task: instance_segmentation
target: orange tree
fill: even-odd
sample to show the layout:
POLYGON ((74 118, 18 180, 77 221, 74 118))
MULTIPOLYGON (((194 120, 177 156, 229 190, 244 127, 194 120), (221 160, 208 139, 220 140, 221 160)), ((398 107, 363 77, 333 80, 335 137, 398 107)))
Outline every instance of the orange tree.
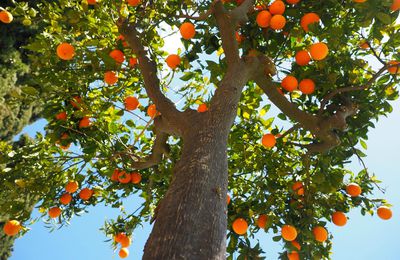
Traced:
MULTIPOLYGON (((42 174, 40 181, 52 187, 40 191, 42 212, 57 220, 61 225, 87 207, 101 203, 117 208, 128 195, 139 194, 143 199, 143 204, 137 211, 123 215, 103 228, 115 247, 121 245, 120 257, 127 257, 132 232, 145 220, 155 224, 144 249, 143 259, 220 259, 231 258, 236 251, 241 259, 262 259, 263 249, 251 239, 259 230, 275 233, 274 241, 285 241, 281 259, 328 259, 331 246, 329 233, 325 227, 327 220, 341 227, 347 223, 346 213, 358 206, 363 214, 376 214, 385 220, 391 217, 390 205, 384 200, 368 198, 379 181, 365 169, 356 174, 346 169, 349 158, 355 155, 361 160, 364 155, 357 144, 365 149, 368 130, 380 116, 392 112, 388 101, 398 98, 399 51, 400 33, 396 21, 400 4, 398 0, 334 1, 289 0, 285 1, 174 1, 158 1, 66 0, 59 3, 44 3, 31 8, 25 2, 15 2, 15 7, 3 12, 1 16, 7 24, 12 13, 15 19, 29 20, 26 25, 38 23, 44 30, 27 45, 35 72, 35 81, 46 89, 44 113, 48 121, 45 137, 40 136, 39 153, 33 153, 26 149, 5 153, 4 162, 20 159, 4 169, 2 176, 12 186, 14 176, 9 174, 15 167, 20 179, 27 181, 36 178, 23 167, 47 167, 55 161, 63 166, 56 174, 42 174), (163 47, 168 36, 175 33, 181 36, 182 50, 167 54, 163 47), (275 115, 269 110, 272 106, 281 111, 275 115), (36 17, 28 16, 35 9, 36 17)), ((4 232, 14 236, 21 224, 9 222, 4 232)), ((27 217, 16 212, 11 220, 27 221, 27 217)))

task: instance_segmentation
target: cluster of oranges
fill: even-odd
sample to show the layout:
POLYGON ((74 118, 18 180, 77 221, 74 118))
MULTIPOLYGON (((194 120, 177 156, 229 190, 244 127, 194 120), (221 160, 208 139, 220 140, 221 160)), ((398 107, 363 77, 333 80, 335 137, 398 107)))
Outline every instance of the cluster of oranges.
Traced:
POLYGON ((128 173, 125 171, 119 169, 115 169, 112 175, 111 176, 111 180, 114 181, 124 184, 131 183, 135 184, 139 184, 142 178, 141 174, 137 172, 129 173, 128 173))
POLYGON ((114 236, 114 240, 115 242, 120 244, 121 246, 121 248, 119 252, 119 256, 122 258, 125 258, 129 256, 129 250, 128 248, 131 244, 131 238, 126 234, 122 232, 120 232, 114 236))
MULTIPOLYGON (((279 0, 276 0, 269 5, 268 10, 263 10, 259 12, 256 18, 256 21, 259 27, 264 28, 270 28, 277 31, 277 30, 281 30, 285 27, 286 23, 286 19, 283 15, 285 11, 286 7, 284 2, 279 0)), ((261 5, 260 9, 264 8, 261 5)))

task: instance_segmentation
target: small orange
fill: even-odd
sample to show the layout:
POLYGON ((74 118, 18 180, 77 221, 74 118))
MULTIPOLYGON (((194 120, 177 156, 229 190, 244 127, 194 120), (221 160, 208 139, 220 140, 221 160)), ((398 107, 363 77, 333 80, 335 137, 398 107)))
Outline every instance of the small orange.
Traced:
POLYGON ((245 37, 240 34, 240 33, 236 31, 235 34, 235 36, 236 40, 239 44, 245 40, 245 37))
POLYGON ((386 206, 380 206, 377 210, 377 214, 381 219, 385 220, 389 220, 392 216, 392 212, 390 208, 386 206))
POLYGON ((291 92, 297 89, 298 83, 297 79, 293 76, 289 75, 282 80, 281 84, 284 89, 289 92, 291 92))
POLYGON ((118 80, 118 78, 115 72, 113 71, 107 71, 106 73, 105 71, 104 78, 104 82, 108 84, 109 85, 114 85, 118 80))
POLYGON ((68 193, 64 193, 60 198, 60 203, 64 205, 66 205, 70 203, 72 199, 72 196, 68 193))
POLYGON ((113 50, 109 53, 109 56, 113 59, 118 63, 123 63, 125 59, 124 53, 120 50, 117 49, 113 50))
POLYGON ((6 222, 3 227, 3 232, 8 236, 14 236, 18 234, 22 227, 19 221, 15 220, 10 220, 6 222))
POLYGON ((283 1, 277 0, 273 2, 272 2, 270 6, 269 7, 269 11, 272 15, 276 15, 277 14, 282 15, 285 11, 285 5, 283 1))
POLYGON ((236 218, 232 224, 232 228, 235 233, 239 235, 242 235, 246 233, 248 228, 248 224, 245 219, 241 218, 236 218))
POLYGON ((393 2, 390 8, 391 11, 396 11, 400 9, 400 0, 393 0, 393 2))
POLYGON ((368 0, 352 0, 356 3, 363 3, 367 1, 368 0))
POLYGON ((156 111, 156 106, 155 104, 151 104, 148 108, 147 110, 147 114, 152 118, 156 117, 158 113, 157 109, 156 111))
POLYGON ((79 185, 77 181, 70 181, 65 187, 66 192, 70 193, 74 193, 78 190, 79 186, 79 185))
POLYGON ((141 181, 142 177, 140 173, 136 172, 132 173, 131 174, 131 182, 134 184, 139 184, 141 181))
POLYGON ((297 235, 297 231, 296 228, 290 225, 283 225, 281 229, 281 236, 282 236, 284 240, 288 241, 292 241, 296 239, 297 235))
POLYGON ((208 111, 208 109, 207 104, 203 104, 205 103, 201 104, 200 104, 197 109, 198 112, 201 113, 208 111))
POLYGON ((179 55, 173 54, 169 55, 166 59, 166 62, 168 66, 172 69, 176 69, 179 65, 181 63, 181 59, 179 55))
POLYGON ((93 190, 92 190, 89 188, 85 188, 83 189, 79 192, 79 196, 82 200, 86 201, 90 199, 91 198, 93 194, 93 190))
POLYGON ((294 241, 291 241, 291 243, 297 250, 301 250, 301 246, 296 240, 292 240, 294 241))
POLYGON ((321 243, 327 240, 328 238, 328 234, 327 230, 323 227, 322 226, 318 226, 313 229, 313 231, 314 237, 316 241, 321 242, 321 243))
POLYGON ((63 133, 60 138, 61 140, 65 140, 69 138, 69 135, 67 133, 63 133))
POLYGON ((300 24, 304 31, 308 32, 309 30, 308 26, 313 23, 319 23, 320 19, 319 15, 315 13, 306 13, 301 19, 300 24))
POLYGON ((295 56, 296 63, 300 66, 304 66, 308 65, 311 59, 310 55, 307 51, 303 50, 299 51, 298 51, 295 56))
POLYGON ((138 6, 141 2, 141 0, 127 0, 128 5, 135 7, 138 6))
POLYGON ((228 206, 229 205, 231 200, 231 198, 229 194, 227 194, 226 198, 226 202, 228 206))
POLYGON ((315 84, 313 80, 309 79, 304 79, 300 81, 299 86, 299 90, 304 94, 308 95, 313 93, 315 89, 315 84))
POLYGON ((79 128, 86 128, 90 126, 91 124, 90 118, 86 116, 82 118, 79 123, 79 128))
POLYGON ((61 59, 66 60, 70 60, 74 57, 75 53, 75 49, 71 44, 67 43, 60 43, 62 44, 58 45, 56 50, 57 56, 61 59))
POLYGON ((275 30, 280 30, 284 28, 286 23, 286 18, 283 16, 278 14, 273 16, 272 17, 270 23, 270 27, 275 30))
POLYGON ((87 0, 89 6, 90 5, 95 5, 97 2, 97 0, 87 0))
POLYGON ((121 243, 121 241, 125 239, 127 236, 125 233, 121 232, 119 233, 117 233, 114 237, 115 242, 120 243, 121 243))
POLYGON ((130 97, 126 97, 124 101, 126 111, 127 110, 133 110, 137 109, 138 105, 139 107, 139 102, 137 98, 132 96, 128 96, 130 97))
POLYGON ((120 170, 116 169, 112 172, 114 173, 111 175, 111 180, 114 181, 118 181, 118 177, 119 171, 120 170))
POLYGON ((62 120, 65 121, 67 118, 67 113, 64 111, 59 113, 54 117, 58 120, 62 120))
POLYGON ((131 176, 130 174, 125 172, 126 171, 120 171, 118 174, 118 181, 121 183, 125 184, 131 182, 131 176))
POLYGON ((310 51, 311 57, 315 60, 319 61, 325 59, 328 54, 329 50, 327 45, 325 43, 319 42, 321 43, 316 43, 312 45, 311 44, 310 51))
POLYGON ((189 22, 184 22, 180 27, 180 33, 182 37, 183 38, 187 40, 188 40, 192 39, 195 35, 196 33, 195 28, 193 24, 189 22))
POLYGON ((129 236, 126 236, 122 237, 119 243, 121 244, 121 247, 126 248, 130 246, 131 244, 131 238, 129 236))
POLYGON ((61 209, 58 207, 52 207, 54 208, 50 208, 48 212, 49 217, 52 218, 56 218, 60 216, 61 214, 61 209))
POLYGON ((129 250, 126 248, 121 248, 119 252, 120 259, 121 258, 125 258, 129 256, 129 250))
POLYGON ((354 183, 351 183, 347 185, 346 189, 347 195, 348 193, 351 197, 355 197, 359 196, 362 192, 361 188, 358 184, 354 183))
POLYGON ((332 221, 335 225, 339 226, 343 226, 346 225, 347 221, 347 217, 346 216, 343 212, 337 211, 332 214, 332 221))
POLYGON ((70 104, 76 109, 80 109, 81 107, 82 101, 81 97, 77 96, 74 96, 72 100, 71 99, 70 104))
POLYGON ((13 21, 13 17, 11 13, 5 10, 1 10, 3 11, 0 11, 0 21, 7 24, 11 23, 13 21))
POLYGON ((288 260, 300 260, 300 257, 298 252, 297 251, 293 251, 291 252, 287 252, 287 254, 288 260))
POLYGON ((259 27, 263 28, 267 28, 270 24, 270 23, 272 16, 270 12, 265 10, 263 11, 262 11, 257 14, 256 21, 259 27))
POLYGON ((138 59, 133 57, 132 56, 129 60, 129 66, 132 67, 134 67, 137 63, 138 65, 138 59))
POLYGON ((400 74, 400 61, 389 61, 388 64, 391 65, 393 65, 388 68, 388 71, 389 73, 394 75, 395 74, 400 74))
POLYGON ((268 216, 264 214, 262 214, 258 217, 257 222, 257 226, 261 229, 265 229, 268 219, 268 216))
POLYGON ((275 146, 276 142, 276 139, 274 135, 272 134, 264 134, 261 141, 263 146, 267 148, 271 148, 275 146))
POLYGON ((296 4, 301 1, 299 0, 287 0, 285 1, 289 4, 296 4))
POLYGON ((299 182, 295 182, 292 186, 292 189, 296 194, 300 196, 304 195, 304 190, 303 183, 298 181, 299 182))
POLYGON ((360 48, 364 49, 368 49, 370 46, 368 42, 364 40, 362 41, 361 41, 359 45, 360 47, 360 48))

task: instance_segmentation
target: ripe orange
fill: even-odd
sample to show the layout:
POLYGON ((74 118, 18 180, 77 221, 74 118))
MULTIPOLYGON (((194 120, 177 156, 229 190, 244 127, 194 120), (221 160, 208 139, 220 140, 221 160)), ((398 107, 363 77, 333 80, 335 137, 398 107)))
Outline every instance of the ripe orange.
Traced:
POLYGON ((131 173, 131 182, 134 184, 139 184, 142 178, 141 174, 137 172, 133 172, 135 173, 131 173))
POLYGON ((319 42, 321 43, 316 43, 312 45, 311 44, 310 51, 311 57, 315 60, 319 61, 325 59, 328 54, 329 50, 327 45, 325 43, 319 42))
POLYGON ((106 73, 105 71, 104 78, 104 82, 108 84, 109 85, 114 85, 118 80, 118 78, 115 72, 113 71, 107 71, 106 73))
POLYGON ((304 195, 304 191, 303 184, 302 182, 296 182, 292 185, 292 189, 296 194, 300 196, 304 195))
POLYGON ((120 171, 118 174, 118 181, 121 183, 125 184, 131 182, 131 176, 130 174, 125 172, 126 171, 120 171))
POLYGON ((289 75, 282 80, 281 84, 284 89, 289 92, 291 92, 297 89, 298 83, 297 79, 293 76, 289 75))
POLYGON ((67 43, 60 43, 62 44, 58 45, 56 50, 57 56, 61 59, 66 60, 70 60, 74 57, 75 53, 75 49, 71 44, 67 43))
POLYGON ((118 63, 123 63, 125 59, 124 53, 120 50, 117 49, 113 50, 109 53, 109 56, 113 59, 118 63))
POLYGON ((301 19, 300 24, 304 31, 308 32, 309 30, 308 26, 313 23, 319 23, 320 19, 319 15, 315 13, 306 13, 301 19))
POLYGON ((388 68, 388 72, 391 74, 400 74, 400 61, 389 61, 388 64, 393 66, 388 68), (399 66, 396 66, 397 65, 399 66))
POLYGON ((275 146, 276 142, 276 139, 274 135, 272 134, 264 134, 261 141, 262 141, 262 145, 267 148, 271 148, 275 146))
POLYGON ((206 112, 208 109, 207 104, 203 104, 205 103, 202 104, 201 103, 197 109, 198 112, 201 113, 206 112))
POLYGON ((385 220, 389 220, 392 216, 392 212, 390 208, 386 206, 380 206, 377 210, 377 214, 381 219, 385 220))
POLYGON ((313 93, 315 89, 315 84, 313 80, 309 79, 303 79, 299 84, 299 90, 304 94, 308 95, 313 93))
POLYGON ((285 5, 283 1, 277 0, 273 2, 272 2, 270 6, 269 7, 269 11, 272 15, 276 15, 277 14, 282 15, 285 11, 285 5))
POLYGON ((296 4, 301 1, 299 0, 287 0, 285 1, 289 4, 296 4))
POLYGON ((76 109, 80 109, 81 107, 82 101, 81 97, 77 96, 74 96, 72 100, 71 99, 70 104, 76 109))
POLYGON ((292 241, 296 239, 297 235, 297 231, 296 228, 290 225, 283 225, 281 229, 281 236, 282 236, 284 240, 288 241, 292 241))
POLYGON ((125 258, 129 256, 129 250, 126 248, 121 248, 119 252, 120 259, 121 258, 125 258))
POLYGON ((79 128, 86 128, 90 126, 91 124, 90 118, 86 116, 82 118, 79 123, 79 128))
POLYGON ((97 2, 97 0, 87 0, 89 6, 90 5, 95 5, 97 2))
POLYGON ((346 225, 347 221, 347 217, 346 216, 343 212, 337 211, 332 214, 332 221, 335 225, 339 226, 343 226, 346 225))
POLYGON ((130 67, 134 67, 138 62, 138 59, 133 57, 132 56, 129 60, 129 65, 130 67))
POLYGON ((8 236, 14 236, 18 234, 22 227, 19 221, 15 220, 10 220, 6 222, 3 227, 3 232, 8 236))
POLYGON ((287 252, 287 256, 289 260, 300 260, 300 257, 298 252, 296 251, 291 251, 293 252, 288 253, 290 252, 287 252))
POLYGON ((119 170, 117 169, 116 168, 113 172, 112 177, 111 175, 111 180, 114 181, 118 181, 118 176, 119 170))
POLYGON ((260 229, 265 229, 268 219, 268 216, 264 214, 262 214, 258 217, 257 222, 257 224, 260 229))
POLYGON ((226 202, 228 206, 229 205, 231 200, 231 198, 229 194, 227 194, 226 198, 226 202))
POLYGON ((321 242, 321 243, 327 240, 328 236, 328 232, 327 231, 324 227, 320 226, 318 226, 313 229, 313 231, 314 237, 316 241, 321 242))
POLYGON ((71 193, 73 193, 77 191, 79 187, 79 185, 77 181, 70 181, 65 187, 66 192, 71 193))
POLYGON ((269 11, 264 11, 266 10, 259 12, 256 18, 256 21, 259 27, 263 28, 267 28, 270 24, 271 17, 272 17, 269 11))
POLYGON ((119 243, 121 244, 121 247, 126 248, 130 246, 131 244, 131 238, 128 236, 123 236, 120 241, 119 243))
POLYGON ((362 192, 361 188, 358 184, 354 183, 351 183, 347 185, 346 190, 346 191, 350 196, 355 197, 359 196, 362 192))
POLYGON ((248 224, 245 219, 241 218, 236 218, 232 224, 232 228, 235 233, 239 235, 242 235, 246 233, 247 232, 248 224))
POLYGON ((68 193, 64 193, 60 198, 60 203, 64 205, 66 205, 70 203, 72 199, 72 196, 68 193))
POLYGON ((241 42, 245 40, 245 37, 240 34, 240 33, 236 31, 235 34, 236 41, 240 44, 241 42))
POLYGON ((114 238, 115 242, 120 243, 122 243, 120 242, 128 236, 124 233, 122 232, 121 232, 119 233, 117 233, 114 238))
POLYGON ((124 101, 126 111, 127 110, 134 110, 139 106, 139 102, 137 98, 132 96, 128 96, 130 97, 126 97, 124 101))
POLYGON ((368 0, 352 0, 356 3, 363 3, 367 1, 368 0))
POLYGON ((305 66, 308 65, 311 59, 311 58, 308 52, 304 50, 300 50, 302 51, 298 51, 295 56, 296 63, 301 66, 305 66))
POLYGON ((166 62, 168 66, 172 69, 176 69, 179 65, 181 62, 181 58, 178 56, 180 55, 172 54, 170 55, 166 58, 166 62))
POLYGON ((83 200, 85 201, 90 199, 93 194, 93 191, 89 188, 86 188, 82 189, 79 193, 79 197, 83 200))
POLYGON ((63 112, 61 112, 57 114, 56 114, 55 118, 58 120, 63 120, 64 122, 67 118, 67 114, 64 110, 63 112))
POLYGON ((291 241, 291 243, 293 246, 299 250, 301 250, 301 246, 296 240, 292 240, 294 241, 291 241))
POLYGON ((52 207, 54 208, 50 208, 48 212, 49 217, 52 218, 56 218, 60 216, 61 214, 61 209, 58 207, 52 207))
POLYGON ((368 49, 370 47, 368 42, 364 40, 365 41, 361 41, 359 45, 360 47, 360 48, 364 49, 368 49))
POLYGON ((183 38, 187 40, 188 40, 192 39, 195 35, 196 33, 195 28, 193 24, 189 22, 184 22, 180 27, 180 33, 182 37, 183 38))
POLYGON ((272 17, 270 21, 270 27, 275 30, 279 30, 283 29, 286 23, 286 18, 283 16, 278 14, 273 16, 272 17))
POLYGON ((13 21, 13 17, 11 13, 5 10, 1 10, 3 11, 0 11, 0 21, 7 24, 11 23, 13 21))
POLYGON ((391 11, 396 11, 400 9, 400 0, 393 0, 393 2, 390 8, 391 11))
POLYGON ((153 104, 149 106, 147 110, 147 114, 152 118, 156 117, 158 113, 157 109, 156 111, 156 106, 157 105, 153 104))
POLYGON ((138 6, 141 2, 141 0, 127 0, 128 5, 135 7, 138 6))

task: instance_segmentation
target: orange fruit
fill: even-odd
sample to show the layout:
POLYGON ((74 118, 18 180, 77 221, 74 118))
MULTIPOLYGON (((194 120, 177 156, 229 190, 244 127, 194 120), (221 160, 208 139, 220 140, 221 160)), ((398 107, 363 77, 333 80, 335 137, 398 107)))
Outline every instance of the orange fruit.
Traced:
POLYGON ((391 74, 400 74, 400 66, 400 61, 389 61, 388 64, 390 65, 394 65, 388 68, 388 72, 391 74), (395 65, 399 65, 399 66, 397 66, 395 65))
POLYGON ((393 0, 393 2, 390 8, 391 11, 396 11, 400 9, 400 0, 393 0))
POLYGON ((131 174, 127 173, 124 171, 120 171, 118 174, 118 181, 121 183, 125 184, 131 182, 131 174))
POLYGON ((235 34, 236 41, 240 44, 243 40, 244 42, 245 37, 240 34, 240 33, 236 31, 235 34))
POLYGON ((3 227, 3 232, 8 236, 14 236, 18 234, 22 227, 19 221, 15 220, 10 220, 6 222, 3 227))
POLYGON ((66 120, 67 118, 67 114, 64 110, 63 112, 61 112, 57 114, 56 114, 55 118, 58 120, 66 120))
POLYGON ((313 23, 319 23, 320 19, 319 15, 315 13, 307 13, 301 18, 300 23, 301 27, 305 30, 304 31, 308 32, 309 30, 308 26, 313 23))
POLYGON ((389 220, 392 216, 392 212, 390 208, 385 206, 380 206, 377 210, 377 214, 381 219, 385 220, 389 220))
POLYGON ((63 133, 60 138, 60 139, 64 140, 69 138, 69 135, 67 133, 63 133))
POLYGON ((262 214, 258 217, 257 222, 257 226, 261 229, 265 229, 268 219, 268 216, 264 214, 262 214))
POLYGON ((105 71, 104 78, 104 82, 108 84, 109 85, 114 85, 118 80, 118 78, 115 72, 113 71, 107 71, 106 73, 105 71))
POLYGON ((132 96, 128 96, 130 97, 126 97, 124 101, 126 111, 127 110, 134 110, 139 106, 139 102, 137 98, 132 96))
POLYGON ((115 49, 116 50, 112 50, 109 54, 109 56, 113 59, 118 63, 123 63, 125 59, 124 54, 121 50, 115 49))
POLYGON ((287 254, 288 260, 300 260, 300 257, 298 252, 297 251, 293 251, 291 252, 287 252, 287 254))
POLYGON ((301 246, 296 240, 292 240, 294 241, 291 241, 291 243, 296 249, 301 250, 301 246))
POLYGON ((89 6, 90 5, 95 5, 97 2, 97 0, 87 0, 89 6))
POLYGON ((291 92, 297 89, 298 83, 297 79, 293 76, 289 75, 282 80, 281 84, 284 89, 289 92, 291 92))
POLYGON ((361 188, 358 184, 354 183, 351 183, 347 185, 346 189, 347 195, 348 193, 351 197, 355 197, 359 196, 362 192, 361 188))
POLYGON ((71 44, 67 43, 62 43, 58 45, 56 50, 57 56, 61 59, 66 60, 70 60, 74 57, 75 53, 75 49, 74 48, 71 44))
POLYGON ((120 242, 128 236, 124 233, 122 232, 121 232, 119 233, 117 233, 114 238, 115 242, 120 243, 122 243, 120 242))
POLYGON ((271 148, 275 146, 276 142, 276 139, 274 135, 272 134, 264 134, 261 141, 262 141, 262 145, 267 148, 271 148))
POLYGON ((135 7, 138 6, 141 2, 141 0, 127 0, 128 5, 135 7))
POLYGON ((72 199, 72 196, 68 193, 64 193, 60 198, 60 203, 64 205, 66 205, 70 203, 72 199))
POLYGON ((368 0, 352 0, 356 3, 363 3, 367 1, 368 0))
POLYGON ((365 41, 360 42, 359 47, 360 45, 360 48, 364 49, 368 49, 370 47, 368 42, 364 40, 365 41))
POLYGON ((236 218, 232 224, 232 228, 235 233, 239 235, 242 235, 246 233, 247 232, 248 224, 245 219, 241 218, 236 218))
POLYGON ((139 184, 142 178, 141 174, 136 172, 132 173, 131 174, 131 182, 134 184, 139 184))
POLYGON ((315 89, 315 84, 313 80, 309 79, 303 79, 299 84, 299 90, 304 94, 308 95, 313 93, 315 89))
POLYGON ((79 109, 81 108, 82 101, 81 97, 77 96, 75 96, 74 95, 73 100, 70 101, 70 103, 74 108, 79 109))
POLYGON ((79 196, 82 200, 86 201, 90 199, 92 197, 93 193, 93 191, 89 188, 85 188, 83 189, 79 192, 79 196))
POLYGON ((132 56, 129 60, 129 65, 130 67, 134 67, 138 62, 138 59, 133 57, 132 56))
POLYGON ((119 252, 120 259, 121 258, 125 258, 129 256, 129 250, 126 248, 121 248, 119 252))
POLYGON ((179 55, 173 54, 169 55, 166 59, 166 62, 168 66, 172 69, 176 69, 179 65, 181 63, 181 59, 179 55))
POLYGON ((90 118, 86 116, 82 118, 79 123, 79 128, 86 128, 90 126, 91 124, 90 118))
POLYGON ((296 4, 301 1, 299 0, 287 0, 285 1, 289 4, 296 4))
POLYGON ((114 173, 111 175, 111 180, 114 181, 118 181, 118 177, 119 171, 120 170, 116 169, 112 172, 114 173))
POLYGON ((276 14, 282 15, 285 11, 285 5, 283 1, 277 0, 273 2, 272 2, 270 6, 269 7, 269 12, 273 15, 278 15, 276 14))
POLYGON ((195 35, 196 33, 195 28, 193 24, 189 22, 184 22, 180 27, 180 33, 182 37, 183 38, 187 40, 188 40, 192 39, 195 35))
POLYGON ((153 104, 149 106, 147 110, 147 114, 152 118, 156 117, 158 113, 157 109, 156 111, 156 106, 157 105, 153 104))
POLYGON ((231 199, 231 198, 229 194, 227 194, 226 198, 226 202, 229 206, 231 199))
POLYGON ((343 212, 337 211, 332 214, 332 221, 335 225, 339 226, 343 226, 346 225, 347 221, 347 217, 346 216, 343 212))
POLYGON ((327 56, 329 51, 328 47, 325 43, 319 42, 321 43, 316 43, 312 45, 311 44, 310 51, 311 57, 315 60, 319 61, 325 59, 326 55, 327 56))
POLYGON ((318 226, 313 229, 313 231, 314 237, 316 241, 321 242, 321 243, 327 240, 328 236, 328 232, 327 231, 324 227, 320 226, 318 226))
POLYGON ((284 240, 288 241, 292 241, 296 239, 297 235, 297 231, 296 228, 290 225, 283 225, 281 229, 281 236, 282 236, 284 240))
POLYGON ((70 181, 65 187, 66 192, 71 193, 73 193, 77 191, 79 187, 79 185, 77 181, 70 181))
POLYGON ((307 51, 303 50, 299 51, 298 51, 295 56, 296 63, 300 66, 304 66, 308 65, 311 59, 310 55, 307 51))
POLYGON ((207 104, 203 104, 205 103, 202 104, 201 103, 197 109, 198 112, 201 113, 206 112, 208 109, 207 104))
POLYGON ((54 208, 50 208, 48 212, 49 217, 52 218, 56 218, 60 216, 61 214, 61 209, 58 207, 52 207, 54 208))
POLYGON ((7 24, 11 23, 13 21, 13 17, 11 13, 5 10, 1 10, 3 11, 0 11, 0 21, 7 24))
POLYGON ((259 27, 263 28, 267 28, 270 24, 271 17, 272 17, 269 11, 265 11, 265 10, 258 13, 256 19, 256 23, 257 23, 259 27))
POLYGON ((296 182, 292 185, 292 189, 296 194, 301 196, 304 195, 304 190, 303 183, 301 182, 296 182))
POLYGON ((283 29, 286 23, 286 18, 283 16, 278 14, 273 16, 272 17, 270 21, 270 27, 275 30, 279 30, 283 29))
POLYGON ((131 244, 131 238, 128 236, 123 236, 120 241, 119 243, 121 244, 121 247, 126 248, 130 246, 131 244))

